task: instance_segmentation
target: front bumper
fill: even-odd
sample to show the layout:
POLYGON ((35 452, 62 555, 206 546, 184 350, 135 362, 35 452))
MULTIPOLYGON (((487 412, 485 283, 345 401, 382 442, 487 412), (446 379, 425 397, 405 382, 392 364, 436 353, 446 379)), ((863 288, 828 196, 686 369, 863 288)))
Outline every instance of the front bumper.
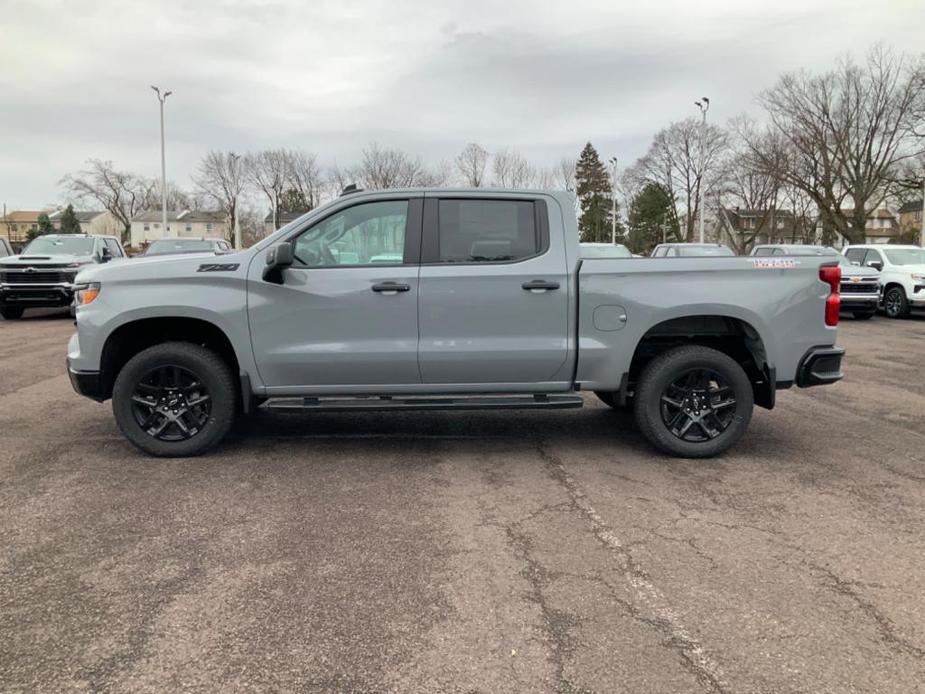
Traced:
POLYGON ((27 284, 0 284, 0 305, 7 306, 36 307, 59 307, 68 306, 73 303, 75 284, 57 284, 43 285, 27 284))
POLYGON ((842 348, 829 346, 827 347, 817 347, 810 349, 801 361, 796 373, 796 384, 800 387, 807 387, 834 383, 842 379, 844 375, 841 369, 841 362, 846 350, 842 348))
POLYGON ((860 310, 864 309, 873 311, 878 307, 880 299, 880 294, 862 295, 840 294, 840 305, 843 310, 860 310))
POLYGON ((70 358, 67 361, 67 371, 73 389, 79 394, 99 402, 103 402, 105 398, 103 392, 103 385, 100 372, 96 371, 79 371, 72 368, 70 358))

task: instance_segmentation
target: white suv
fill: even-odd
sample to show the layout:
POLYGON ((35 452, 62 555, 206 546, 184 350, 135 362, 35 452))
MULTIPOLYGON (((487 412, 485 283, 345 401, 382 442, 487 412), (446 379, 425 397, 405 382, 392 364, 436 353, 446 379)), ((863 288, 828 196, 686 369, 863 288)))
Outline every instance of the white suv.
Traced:
POLYGON ((859 245, 846 248, 843 252, 850 262, 880 270, 880 281, 882 288, 882 306, 887 315, 892 318, 905 318, 913 308, 925 308, 925 249, 912 245, 859 245))

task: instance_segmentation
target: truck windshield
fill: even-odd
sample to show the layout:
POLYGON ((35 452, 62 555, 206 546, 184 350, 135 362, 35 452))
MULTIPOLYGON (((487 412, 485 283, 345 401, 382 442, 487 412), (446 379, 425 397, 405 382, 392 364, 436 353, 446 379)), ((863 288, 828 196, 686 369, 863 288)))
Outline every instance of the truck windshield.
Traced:
POLYGON ((156 255, 185 253, 208 252, 213 250, 212 242, 196 239, 172 239, 170 240, 157 240, 152 242, 144 254, 145 256, 156 255))
POLYGON ((731 249, 725 246, 682 246, 678 247, 678 256, 685 257, 712 256, 734 256, 735 254, 731 249))
POLYGON ((36 238, 26 246, 22 255, 91 255, 93 251, 94 239, 82 236, 67 237, 63 236, 46 236, 36 238))
POLYGON ((909 249, 884 249, 884 252, 891 263, 895 265, 925 265, 925 249, 919 248, 913 248, 909 249))

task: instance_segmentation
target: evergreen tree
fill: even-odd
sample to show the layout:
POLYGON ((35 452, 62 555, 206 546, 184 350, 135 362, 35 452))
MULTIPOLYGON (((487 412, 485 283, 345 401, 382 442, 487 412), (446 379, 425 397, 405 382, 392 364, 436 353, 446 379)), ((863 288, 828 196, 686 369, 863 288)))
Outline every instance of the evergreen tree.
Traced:
POLYGON ((65 234, 74 234, 81 233, 81 229, 80 224, 72 205, 70 203, 61 214, 60 233, 65 234))
POLYGON ((626 244, 633 252, 647 255, 656 244, 666 241, 681 241, 680 223, 671 196, 660 184, 650 183, 635 195, 630 205, 629 216, 629 231, 626 244))
POLYGON ((575 168, 576 190, 580 208, 579 226, 581 242, 606 242, 611 240, 612 228, 612 186, 610 177, 592 144, 588 142, 581 153, 575 168))
POLYGON ((47 213, 42 212, 38 217, 37 229, 30 229, 27 233, 27 239, 30 241, 39 236, 50 234, 56 232, 47 213))

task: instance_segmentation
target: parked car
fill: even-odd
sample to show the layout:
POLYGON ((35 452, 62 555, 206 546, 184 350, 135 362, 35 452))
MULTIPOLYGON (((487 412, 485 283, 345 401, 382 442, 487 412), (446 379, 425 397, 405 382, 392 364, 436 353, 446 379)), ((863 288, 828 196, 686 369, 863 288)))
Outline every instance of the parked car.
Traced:
POLYGON ((840 290, 841 296, 841 309, 852 313, 855 318, 864 320, 872 318, 878 307, 881 291, 880 272, 874 268, 854 265, 835 248, 823 246, 791 244, 758 244, 751 251, 750 256, 789 256, 796 257, 809 255, 832 257, 839 260, 842 271, 840 290))
POLYGON ((676 243, 658 244, 653 250, 650 257, 678 257, 735 256, 735 252, 730 248, 722 244, 676 243))
POLYGON ((580 253, 582 258, 629 258, 634 257, 630 250, 626 246, 621 244, 601 243, 594 243, 589 242, 580 244, 580 253))
POLYGON ((26 246, 20 255, 0 259, 0 314, 7 320, 20 318, 26 308, 51 307, 66 307, 72 305, 75 291, 75 277, 81 268, 126 257, 123 248, 116 237, 79 234, 48 235, 38 236, 26 246))
POLYGON ((632 404, 640 430, 658 449, 677 456, 704 457, 723 453, 745 433, 755 404, 772 409, 777 389, 839 381, 843 349, 836 347, 840 270, 835 259, 820 257, 770 271, 753 258, 581 259, 573 197, 566 193, 465 189, 357 192, 342 197, 285 226, 251 248, 213 260, 183 256, 89 268, 81 272, 75 333, 68 346, 68 372, 75 391, 100 401, 111 399, 116 422, 127 439, 144 452, 158 456, 188 456, 208 450, 227 434, 238 411, 247 413, 264 400, 266 409, 304 412, 377 410, 582 407, 581 391, 595 391, 610 405, 632 404), (344 252, 356 253, 361 263, 340 264, 344 252), (391 253, 394 262, 377 262, 391 253))
POLYGON ((889 318, 903 318, 909 315, 911 310, 925 308, 925 249, 912 245, 857 245, 847 247, 844 251, 844 255, 850 262, 879 271, 882 288, 882 307, 889 318))
POLYGON ((0 257, 7 257, 15 255, 14 251, 9 242, 6 238, 0 236, 0 257))
POLYGON ((223 239, 207 238, 171 238, 169 239, 160 239, 152 241, 144 252, 137 257, 157 256, 190 253, 210 253, 219 254, 231 252, 231 245, 223 239))

